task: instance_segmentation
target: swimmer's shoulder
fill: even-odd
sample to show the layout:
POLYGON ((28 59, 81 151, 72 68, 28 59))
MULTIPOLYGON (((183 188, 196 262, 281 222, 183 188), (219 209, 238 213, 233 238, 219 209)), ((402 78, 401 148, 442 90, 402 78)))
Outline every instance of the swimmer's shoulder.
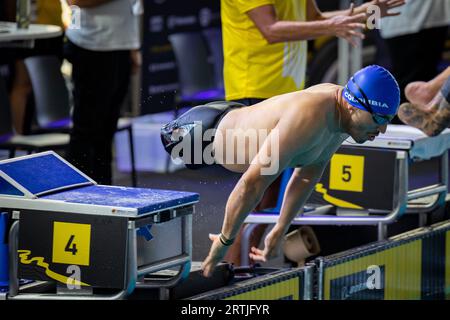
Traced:
POLYGON ((313 86, 301 91, 298 91, 299 103, 304 104, 308 104, 308 108, 312 107, 318 111, 323 112, 327 108, 331 110, 334 108, 336 97, 336 93, 341 87, 337 85, 329 83, 326 83, 313 86))
POLYGON ((297 91, 300 93, 307 94, 311 94, 315 93, 317 94, 321 94, 325 96, 334 94, 334 93, 342 87, 338 85, 330 83, 325 83, 321 84, 315 85, 301 91, 297 91))

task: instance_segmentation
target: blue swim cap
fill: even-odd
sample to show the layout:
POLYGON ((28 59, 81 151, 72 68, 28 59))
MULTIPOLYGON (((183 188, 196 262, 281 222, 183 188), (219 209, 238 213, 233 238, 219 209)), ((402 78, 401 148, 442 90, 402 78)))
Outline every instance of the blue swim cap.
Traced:
POLYGON ((355 73, 351 78, 344 89, 342 94, 344 98, 348 103, 357 108, 371 113, 380 115, 393 116, 397 114, 398 109, 400 102, 400 90, 397 81, 389 71, 382 67, 377 65, 371 65, 355 73))

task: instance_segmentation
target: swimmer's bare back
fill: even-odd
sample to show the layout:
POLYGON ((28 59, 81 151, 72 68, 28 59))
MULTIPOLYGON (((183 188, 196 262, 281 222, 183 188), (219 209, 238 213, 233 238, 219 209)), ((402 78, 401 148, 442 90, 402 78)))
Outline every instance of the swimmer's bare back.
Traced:
MULTIPOLYGON (((296 167, 307 165, 325 159, 335 152, 342 142, 347 136, 337 133, 337 121, 336 98, 338 90, 343 87, 332 84, 321 84, 304 90, 273 97, 250 107, 240 108, 229 112, 220 122, 213 146, 215 154, 216 163, 220 163, 225 168, 234 172, 245 172, 264 144, 279 140, 278 152, 283 153, 283 163, 280 170, 287 166, 296 167), (250 144, 253 138, 258 141, 256 147, 250 144), (278 135, 278 139, 270 140, 271 135, 278 135), (231 159, 234 155, 234 161, 230 161, 230 152, 232 152, 231 159), (241 161, 236 161, 239 156, 241 161)), ((268 148, 276 152, 278 148, 268 148)))

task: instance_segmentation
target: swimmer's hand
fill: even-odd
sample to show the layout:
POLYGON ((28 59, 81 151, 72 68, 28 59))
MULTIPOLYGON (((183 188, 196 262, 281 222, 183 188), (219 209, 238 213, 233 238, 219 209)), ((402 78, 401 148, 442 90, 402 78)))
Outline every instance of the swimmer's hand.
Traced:
POLYGON ((251 253, 249 253, 249 257, 255 261, 264 262, 277 257, 279 255, 282 241, 284 233, 282 229, 274 227, 268 234, 265 239, 264 244, 264 248, 265 249, 261 250, 255 247, 251 247, 251 253))
POLYGON ((210 277, 213 273, 214 269, 219 262, 221 262, 227 251, 229 247, 225 246, 220 242, 218 234, 209 234, 209 237, 212 242, 210 251, 208 255, 202 264, 203 276, 210 277))

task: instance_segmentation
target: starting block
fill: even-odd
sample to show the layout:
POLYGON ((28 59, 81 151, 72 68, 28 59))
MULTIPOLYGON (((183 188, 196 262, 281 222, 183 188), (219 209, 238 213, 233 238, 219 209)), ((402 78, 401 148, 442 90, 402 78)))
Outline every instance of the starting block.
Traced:
POLYGON ((52 151, 0 161, 0 209, 10 213, 13 222, 9 230, 9 289, 3 298, 11 299, 121 299, 132 293, 136 286, 151 288, 165 288, 172 287, 189 274, 192 251, 192 215, 199 196, 195 193, 97 185, 94 181, 52 151), (57 284, 56 294, 22 293, 18 278, 33 280, 37 282, 52 282, 57 284), (143 280, 145 275, 173 268, 179 268, 179 272, 169 279, 149 281, 143 280), (112 294, 96 294, 97 288, 112 294))

